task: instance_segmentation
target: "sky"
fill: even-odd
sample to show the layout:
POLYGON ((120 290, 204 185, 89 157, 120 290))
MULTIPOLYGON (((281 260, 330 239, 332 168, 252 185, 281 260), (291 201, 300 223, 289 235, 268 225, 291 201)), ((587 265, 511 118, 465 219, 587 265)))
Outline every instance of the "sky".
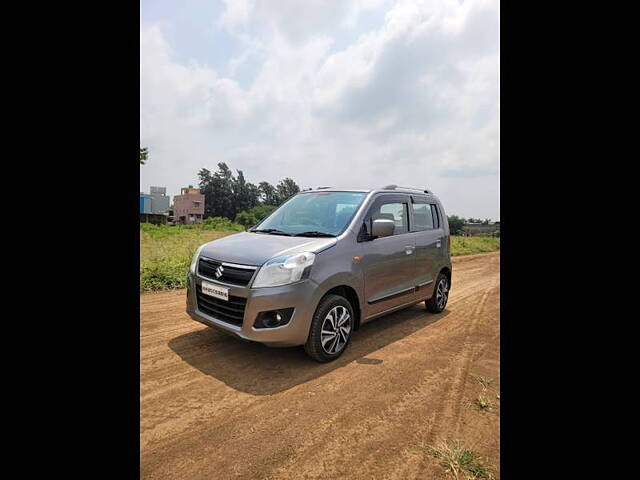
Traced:
POLYGON ((166 186, 168 195, 178 195, 181 187, 198 184, 198 171, 203 167, 215 172, 218 162, 225 162, 233 170, 242 170, 248 182, 276 182, 290 176, 303 188, 325 186, 344 188, 376 188, 391 184, 428 188, 440 198, 448 215, 499 220, 500 110, 499 79, 499 1, 439 0, 180 0, 140 0, 140 143, 149 149, 148 164, 140 166, 140 191, 148 192, 150 186, 166 186))

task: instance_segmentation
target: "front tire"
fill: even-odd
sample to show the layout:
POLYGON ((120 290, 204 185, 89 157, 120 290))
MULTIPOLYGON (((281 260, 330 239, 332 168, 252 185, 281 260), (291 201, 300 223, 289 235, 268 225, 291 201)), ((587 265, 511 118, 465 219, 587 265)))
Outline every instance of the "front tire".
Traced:
POLYGON ((350 340, 354 324, 354 317, 352 305, 343 297, 331 294, 323 298, 316 309, 311 323, 309 337, 304 347, 306 352, 310 357, 319 362, 330 362, 340 357, 347 347, 350 340))
POLYGON ((433 294, 431 298, 426 301, 426 307, 429 312, 436 313, 441 313, 445 308, 448 300, 449 292, 449 288, 450 288, 448 279, 446 275, 442 273, 440 273, 437 278, 433 294))

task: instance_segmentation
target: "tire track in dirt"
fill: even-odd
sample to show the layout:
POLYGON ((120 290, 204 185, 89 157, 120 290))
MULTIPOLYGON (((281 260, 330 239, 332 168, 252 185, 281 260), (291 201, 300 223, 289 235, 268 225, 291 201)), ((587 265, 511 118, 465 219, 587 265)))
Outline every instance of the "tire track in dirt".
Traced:
MULTIPOLYGON (((448 426, 447 422, 453 420, 457 427, 464 389, 472 358, 484 345, 473 346, 469 340, 475 330, 490 295, 500 282, 491 280, 483 291, 480 299, 475 305, 470 316, 471 320, 466 326, 464 340, 461 347, 456 354, 456 361, 445 370, 437 373, 437 377, 445 379, 453 377, 449 382, 441 381, 449 385, 441 401, 442 407, 432 414, 428 421, 414 430, 410 443, 411 447, 404 450, 400 456, 402 460, 394 467, 389 465, 391 472, 383 478, 413 478, 407 475, 407 467, 412 466, 418 471, 424 457, 421 446, 425 444, 425 437, 430 438, 438 435, 438 431, 448 426), (418 461, 411 462, 407 457, 412 457, 418 461)), ((313 465, 304 469, 308 479, 321 477, 338 478, 343 472, 336 468, 337 464, 331 456, 328 462, 325 458, 328 452, 340 452, 341 463, 349 463, 359 452, 344 451, 343 446, 350 438, 357 438, 360 444, 371 444, 388 430, 388 424, 393 424, 395 419, 407 410, 415 410, 418 400, 433 393, 434 375, 425 377, 422 381, 405 393, 400 401, 391 405, 383 412, 368 419, 363 423, 340 435, 331 435, 332 441, 321 443, 323 455, 308 456, 304 459, 298 458, 290 459, 289 465, 281 467, 271 478, 287 478, 280 475, 297 464, 313 465)), ((360 459, 351 470, 351 474, 358 478, 360 473, 371 472, 378 453, 374 450, 366 459, 360 459)), ((478 297, 477 291, 457 299, 457 304, 478 297)), ((318 445, 317 440, 311 444, 318 445)))
MULTIPOLYGON (((453 431, 455 436, 458 428, 465 386, 468 376, 472 359, 485 345, 471 343, 470 339, 475 331, 490 296, 499 282, 493 282, 485 290, 470 316, 471 320, 466 329, 465 337, 461 347, 455 355, 455 362, 451 365, 441 374, 439 378, 450 379, 444 382, 447 386, 440 402, 441 407, 431 414, 425 423, 414 430, 412 442, 397 456, 398 460, 388 466, 390 471, 384 478, 395 479, 414 478, 418 476, 424 462, 424 446, 430 444, 441 435, 443 431, 453 431)), ((469 298, 476 297, 477 293, 458 299, 463 301, 469 298)))
MULTIPOLYGON (((440 435, 445 423, 452 420, 456 421, 459 417, 463 389, 468 376, 471 359, 476 351, 484 346, 483 344, 474 344, 469 341, 476 329, 488 299, 490 295, 497 286, 497 281, 484 291, 471 316, 471 321, 468 325, 467 332, 460 351, 457 356, 452 368, 454 375, 447 388, 446 399, 436 417, 436 425, 429 435, 428 440, 433 441, 440 435)), ((447 425, 450 429, 453 425, 447 425)))
MULTIPOLYGON (((367 466, 369 458, 377 455, 377 448, 364 462, 360 458, 356 464, 356 457, 361 456, 363 452, 359 449, 344 448, 350 444, 352 439, 357 439, 358 445, 379 443, 395 420, 406 412, 413 409, 420 399, 433 392, 432 378, 427 378, 403 394, 400 400, 386 407, 384 411, 369 417, 347 429, 339 429, 339 423, 333 422, 323 434, 315 433, 299 446, 301 454, 288 459, 286 463, 280 466, 270 475, 266 477, 271 479, 296 478, 287 474, 301 468, 305 473, 305 478, 343 478, 348 473, 343 469, 346 465, 350 466, 350 474, 355 478, 360 478, 358 474, 360 470, 371 471, 367 466)), ((344 412, 339 416, 345 416, 344 412)))
POLYGON ((430 415, 423 427, 416 430, 414 437, 414 441, 401 452, 394 464, 389 466, 390 473, 383 478, 387 479, 426 478, 422 472, 428 459, 425 455, 426 447, 441 439, 444 432, 450 437, 457 437, 458 429, 461 417, 460 412, 463 407, 463 397, 472 361, 484 348, 486 344, 470 342, 485 309, 486 304, 499 285, 499 281, 493 281, 483 292, 480 299, 473 309, 464 339, 459 350, 455 354, 455 361, 450 365, 444 378, 448 378, 444 395, 440 402, 440 407, 430 415))

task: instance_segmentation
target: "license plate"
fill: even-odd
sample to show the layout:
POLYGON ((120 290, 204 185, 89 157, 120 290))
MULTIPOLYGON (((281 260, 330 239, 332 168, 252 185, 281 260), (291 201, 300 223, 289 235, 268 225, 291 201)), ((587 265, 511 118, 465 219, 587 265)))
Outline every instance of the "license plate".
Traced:
POLYGON ((227 301, 229 300, 228 295, 228 289, 224 287, 214 284, 208 282, 202 281, 201 288, 203 293, 210 296, 227 301))

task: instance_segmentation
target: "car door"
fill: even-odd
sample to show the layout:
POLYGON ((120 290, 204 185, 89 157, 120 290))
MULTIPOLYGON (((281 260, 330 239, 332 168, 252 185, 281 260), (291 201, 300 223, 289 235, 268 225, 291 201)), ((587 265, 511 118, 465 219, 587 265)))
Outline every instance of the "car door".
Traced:
POLYGON ((435 278, 443 249, 446 248, 445 241, 445 233, 441 223, 435 202, 424 196, 411 195, 411 234, 414 238, 415 244, 416 287, 418 296, 426 298, 430 297, 433 290, 435 278))
POLYGON ((360 238, 361 244, 361 261, 364 277, 365 307, 363 319, 394 307, 411 301, 415 295, 415 262, 414 258, 415 244, 409 230, 409 217, 410 199, 409 195, 389 194, 382 194, 374 200, 365 217, 363 227, 363 233, 360 238), (395 230, 393 235, 387 237, 371 239, 370 234, 373 220, 377 218, 385 218, 395 220, 395 230))

